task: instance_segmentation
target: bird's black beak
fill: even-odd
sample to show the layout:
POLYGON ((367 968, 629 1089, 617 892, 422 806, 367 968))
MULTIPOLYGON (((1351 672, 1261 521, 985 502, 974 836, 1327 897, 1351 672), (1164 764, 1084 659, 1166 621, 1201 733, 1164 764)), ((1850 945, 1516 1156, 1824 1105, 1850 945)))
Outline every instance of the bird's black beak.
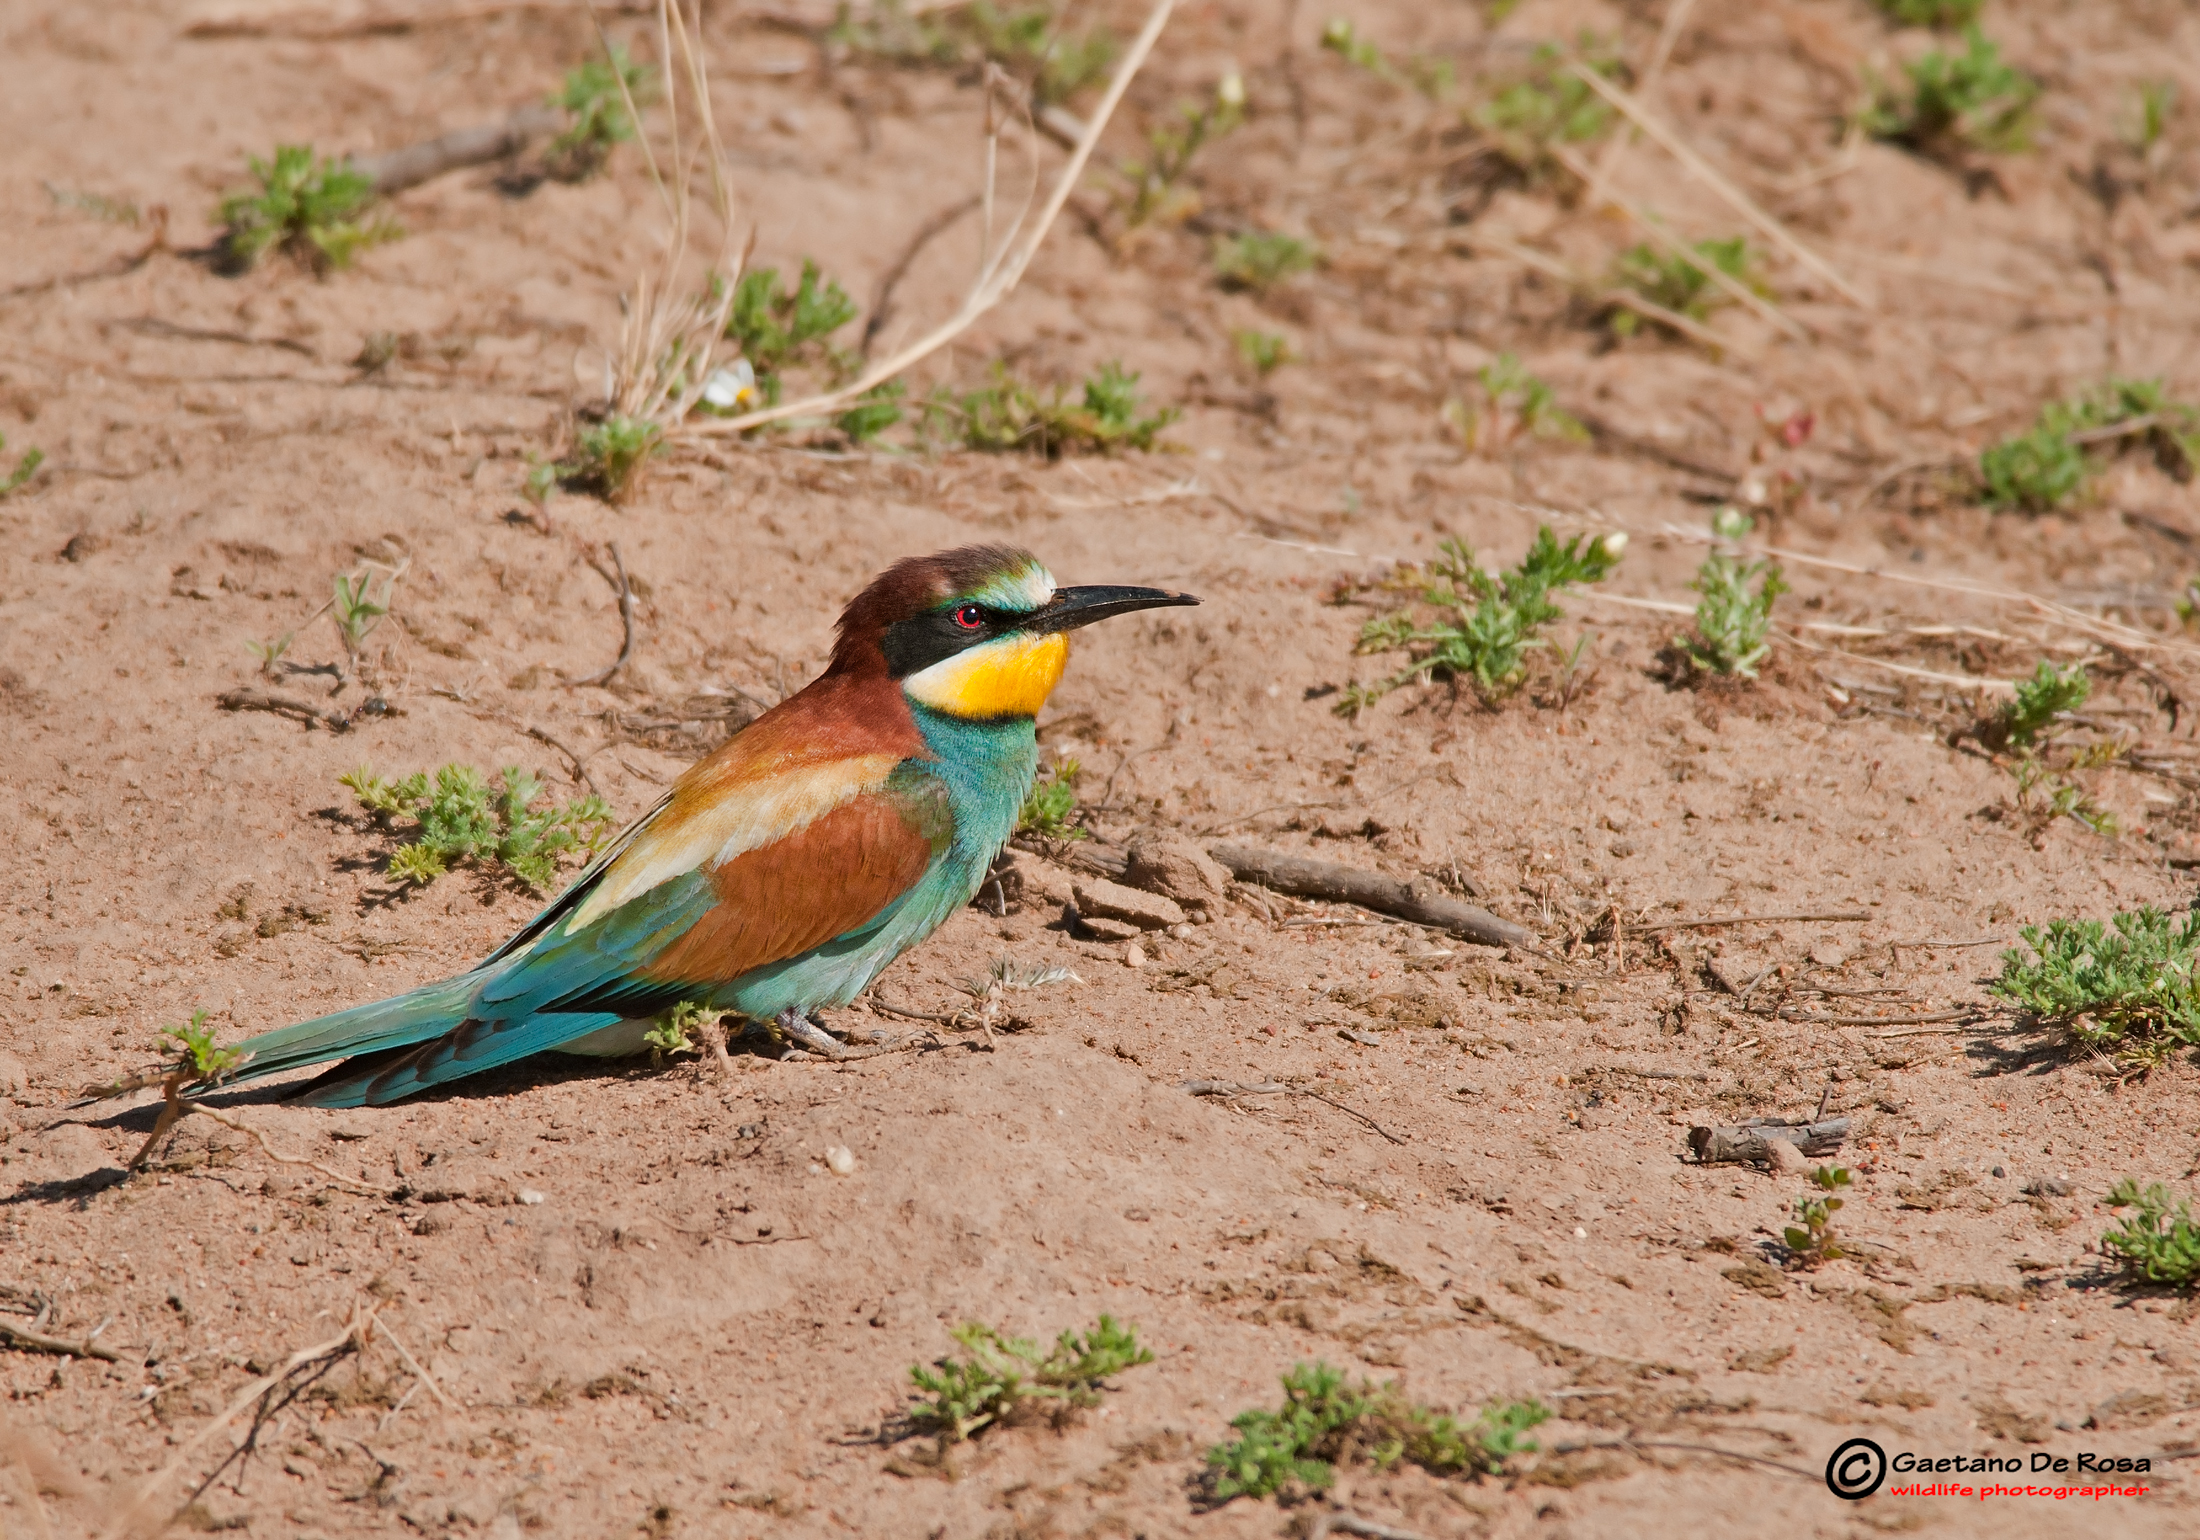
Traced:
POLYGON ((1064 632, 1110 617, 1149 608, 1198 605, 1201 601, 1191 594, 1134 586, 1095 585, 1059 588, 1047 604, 1024 619, 1017 628, 1042 634, 1064 632))

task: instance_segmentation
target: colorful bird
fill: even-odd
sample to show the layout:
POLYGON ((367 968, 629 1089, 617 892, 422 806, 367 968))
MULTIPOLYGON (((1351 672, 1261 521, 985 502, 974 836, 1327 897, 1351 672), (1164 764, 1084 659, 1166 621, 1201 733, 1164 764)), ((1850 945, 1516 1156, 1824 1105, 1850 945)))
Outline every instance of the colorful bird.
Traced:
POLYGON ((894 564, 846 607, 826 671, 690 769, 557 899, 475 968, 446 981, 250 1038, 224 1080, 251 1079, 345 1059, 296 1098, 307 1106, 379 1105, 542 1052, 634 1053, 657 1015, 686 1000, 776 1025, 793 1040, 830 1056, 842 1051, 809 1014, 851 1002, 883 969, 972 899, 1013 829, 1037 773, 1034 718, 1065 670, 1070 630, 1116 614, 1200 601, 1161 589, 1111 586, 1061 587, 1031 554, 1003 547, 972 546, 894 564))

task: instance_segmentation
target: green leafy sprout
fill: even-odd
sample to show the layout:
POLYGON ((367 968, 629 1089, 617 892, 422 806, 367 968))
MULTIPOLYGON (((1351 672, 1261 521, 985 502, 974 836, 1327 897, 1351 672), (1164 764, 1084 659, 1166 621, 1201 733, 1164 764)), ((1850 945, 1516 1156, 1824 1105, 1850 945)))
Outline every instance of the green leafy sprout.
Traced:
POLYGON ((2159 466, 2176 480, 2189 481, 2200 462, 2200 408, 2171 399, 2163 380, 2112 378, 2081 395, 2043 406, 2030 431, 1996 443, 1983 452, 1978 465, 1986 502, 1995 507, 2037 513, 2064 509, 2084 490, 2094 466, 2087 456, 2130 446, 2150 448, 2159 466))
POLYGON ((1872 100, 1859 116, 1860 126, 1873 137, 1901 144, 1922 154, 1944 156, 1962 150, 2007 154, 2029 148, 2033 107, 2041 91, 2037 82, 2004 62, 1998 48, 1975 23, 1964 28, 1965 51, 1952 54, 1935 49, 1902 67, 1907 81, 1899 85, 1874 78, 1872 100))
POLYGON ((847 6, 826 36, 827 46, 902 65, 961 67, 989 59, 1029 86, 1036 107, 1058 104, 1101 80, 1120 49, 1116 36, 1102 25, 1073 34, 1059 28, 1053 6, 1041 4, 1006 11, 985 0, 959 10, 914 15, 898 0, 885 0, 862 10, 847 6))
POLYGON ((2191 1290, 2200 1280, 2200 1224, 2195 1223, 2188 1200, 2173 1200, 2167 1188, 2157 1183, 2142 1188, 2128 1176, 2114 1185, 2105 1202, 2113 1209, 2135 1209, 2102 1237, 2103 1250, 2119 1254, 2133 1281, 2191 1290))
POLYGON ((160 1028, 159 1038, 172 1042, 182 1055, 180 1067, 189 1071, 195 1081, 217 1082, 244 1063, 245 1056, 240 1049, 215 1047, 213 1030, 205 1025, 210 1012, 202 1008, 194 1011, 186 1025, 160 1028))
POLYGON ((551 105, 563 108, 572 116, 568 127, 549 143, 544 161, 553 176, 566 181, 581 181, 601 170, 615 146, 633 139, 638 129, 629 104, 637 108, 656 100, 655 74, 649 65, 632 62, 624 48, 613 43, 607 59, 589 59, 568 72, 559 90, 548 99, 551 105))
POLYGON ((1083 383, 1080 394, 1072 399, 1061 386, 1044 395, 996 364, 991 385, 964 394, 942 386, 925 404, 926 436, 983 451, 1029 450, 1053 459, 1072 452, 1108 453, 1120 449, 1150 450, 1159 434, 1180 415, 1174 406, 1145 414, 1139 376, 1110 361, 1083 383))
POLYGON ((451 762, 431 774, 424 771, 399 779, 380 779, 364 764, 339 779, 385 828, 394 832, 400 818, 412 822, 414 838, 396 851, 387 868, 392 879, 426 887, 458 861, 503 866, 532 888, 545 889, 555 878, 560 857, 570 852, 593 856, 616 825, 615 815, 600 797, 590 794, 571 803, 533 810, 544 784, 539 778, 514 766, 500 770, 497 787, 476 767, 451 762))
POLYGON ((1077 809, 1075 786, 1083 768, 1076 758, 1063 758, 1053 768, 1039 773, 1018 816, 1017 830, 1056 840, 1076 840, 1088 837, 1086 830, 1071 821, 1077 809))
POLYGON ((2172 79, 2159 79, 2139 83, 2129 98, 2118 133, 2123 142, 2143 159, 2151 158, 2164 139, 2178 99, 2178 87, 2172 79))
MULTIPOLYGON (((1715 547, 1702 563, 1690 586, 1699 593, 1693 635, 1674 639, 1694 668, 1714 673, 1755 678, 1758 667, 1770 652, 1770 621, 1774 601, 1789 589, 1778 563, 1768 559, 1750 563, 1737 551, 1715 547)), ((1737 542, 1751 533, 1752 521, 1738 509, 1723 508, 1712 526, 1722 542, 1737 542)))
POLYGON ((2063 717, 2083 706, 2090 696, 2091 682, 2083 661, 2059 669, 2052 661, 2042 658, 2031 676, 2017 681, 2013 696, 2003 711, 2000 720, 2007 745, 2024 750, 2032 749, 2041 733, 2063 717))
MULTIPOLYGON (((2065 774, 2054 771, 2036 755, 2028 752, 2016 758, 2007 766, 2016 786, 2015 811, 2036 848, 2044 848, 2045 831, 2058 819, 2068 818, 2096 834, 2113 837, 2120 829, 2116 816, 2100 804, 2088 790, 2065 774)), ((2096 768, 2122 752, 2119 744, 2098 745, 2074 758, 2070 769, 2096 768)))
POLYGON ((1108 1378, 1153 1360, 1153 1354, 1138 1343, 1135 1330, 1103 1314, 1088 1333, 1061 1332, 1050 1350, 1034 1340, 1005 1337, 993 1327, 972 1321, 950 1331, 964 1353, 911 1367, 910 1378, 922 1396, 910 1415, 915 1426, 935 1432, 943 1446, 970 1438, 987 1427, 1004 1423, 1040 1407, 1061 1411, 1098 1405, 1108 1378))
POLYGON ((321 271, 345 267, 362 248, 395 238, 402 232, 387 218, 363 219, 375 196, 371 179, 345 162, 315 157, 311 146, 279 145, 271 161, 250 157, 249 166, 259 190, 234 194, 223 201, 216 216, 225 228, 221 246, 227 265, 236 272, 252 268, 270 249, 281 247, 321 271))
POLYGON ((1793 1266, 1809 1269, 1844 1256, 1840 1241, 1831 1223, 1832 1215, 1844 1207, 1844 1200, 1834 1195, 1852 1183, 1849 1169, 1821 1165, 1809 1173, 1808 1179, 1817 1192, 1804 1194, 1795 1204, 1794 1223, 1784 1227, 1783 1236, 1793 1266))
MULTIPOLYGON (((1612 109, 1594 90, 1570 70, 1567 50, 1547 43, 1536 50, 1525 75, 1499 89, 1468 115, 1471 123, 1487 134, 1501 155, 1521 173, 1535 178, 1546 174, 1555 163, 1549 152, 1549 146, 1581 144, 1602 137, 1612 122, 1612 109)), ((1576 51, 1584 67, 1609 78, 1619 67, 1616 55, 1592 36, 1584 33, 1576 51)))
POLYGON ((2096 920, 2057 919, 2019 931, 2031 955, 2012 947, 2002 954, 2002 971, 1990 991, 2066 1034, 2073 1046, 2100 1053, 2138 1071, 2153 1068, 2182 1046, 2200 1046, 2200 987, 2195 984, 2195 965, 2200 956, 2200 910, 2172 916, 2147 906, 2117 914, 2107 926, 2096 920))
POLYGON ((1878 7, 1891 20, 1901 25, 1944 29, 1968 25, 1975 22, 1985 0, 1876 0, 1878 7))
POLYGON ((713 1031, 729 1013, 692 1000, 685 1000, 677 1003, 659 1017, 654 1025, 643 1034, 643 1042, 650 1047, 654 1063, 676 1053, 692 1053, 700 1050, 692 1035, 699 1031, 713 1031))
POLYGON ((837 281, 823 274, 815 260, 804 258, 799 279, 791 289, 782 284, 777 268, 759 268, 745 271, 737 282, 726 334, 740 344, 740 356, 750 364, 764 405, 775 406, 781 401, 783 371, 797 364, 821 360, 837 375, 846 371, 850 360, 831 345, 829 336, 855 318, 859 310, 837 281))
POLYGON ((1576 535, 1561 543, 1545 525, 1517 567, 1494 576, 1480 568, 1470 547, 1454 537, 1441 541, 1438 557, 1417 573, 1401 572, 1395 583, 1417 589, 1407 606, 1369 621, 1362 629, 1356 651, 1364 655, 1408 649, 1414 657, 1407 667, 1373 686, 1348 686, 1335 710, 1353 717, 1390 691, 1410 683, 1443 677, 1468 680, 1490 705, 1515 691, 1525 679, 1527 653, 1553 645, 1540 631, 1563 614, 1550 596, 1568 586, 1602 580, 1619 562, 1627 540, 1623 534, 1576 535), (1414 613, 1414 601, 1438 612, 1425 624, 1414 613))
MULTIPOLYGON (((330 610, 348 657, 355 668, 365 639, 389 613, 397 575, 386 571, 377 573, 371 569, 335 575, 330 610)), ((263 667, 270 668, 289 643, 285 637, 279 647, 270 643, 263 653, 263 667)))
POLYGON ((1322 257, 1318 247, 1303 239, 1281 232, 1251 231, 1216 240, 1213 261, 1217 277, 1226 288, 1264 293, 1288 277, 1313 269, 1322 257))
MULTIPOLYGON (((1715 309, 1730 302, 1730 295, 1711 280, 1709 267, 1759 293, 1767 289, 1745 237, 1736 236, 1729 239, 1699 241, 1691 248, 1702 263, 1691 261, 1642 243, 1623 254, 1616 264, 1615 280, 1650 303, 1700 321, 1715 309)), ((1643 320, 1621 302, 1608 323, 1617 336, 1633 335, 1643 320)))
POLYGON ((1492 1402, 1469 1424, 1407 1399, 1397 1383, 1351 1385, 1342 1371, 1318 1362, 1297 1365, 1281 1377, 1284 1399, 1279 1410, 1251 1409, 1231 1420, 1238 1436, 1207 1451, 1206 1495, 1217 1506, 1241 1496, 1295 1501, 1331 1487, 1338 1465, 1363 1461, 1382 1470, 1413 1463, 1439 1476, 1476 1475, 1498 1471, 1510 1457, 1538 1447, 1526 1434, 1552 1414, 1534 1401, 1492 1402))
POLYGON ((855 403, 836 416, 835 424, 855 445, 868 444, 904 418, 902 403, 906 385, 898 378, 884 382, 859 396, 855 403))
POLYGON ((646 418, 614 414, 598 422, 582 425, 567 453, 555 460, 538 462, 531 468, 526 485, 528 496, 543 502, 553 489, 569 489, 616 503, 631 490, 644 464, 664 447, 665 437, 663 426, 646 418))
POLYGON ((1231 133, 1244 119, 1245 96, 1242 78, 1234 71, 1224 76, 1211 99, 1201 103, 1179 103, 1173 121, 1165 118, 1147 131, 1147 154, 1143 159, 1123 163, 1117 170, 1129 190, 1113 197, 1128 232, 1156 219, 1187 216, 1197 208, 1197 200, 1177 187, 1198 153, 1209 141, 1231 133))
MULTIPOLYGON (((43 463, 45 456, 41 449, 34 447, 25 450, 12 471, 0 476, 0 500, 24 487, 38 471, 43 463)), ((5 435, 0 433, 0 450, 4 450, 6 443, 5 435)))
POLYGON ((1487 453, 1508 444, 1524 431, 1538 438, 1580 442, 1590 436, 1580 422, 1558 406, 1553 388, 1529 370, 1516 355, 1505 351, 1476 372, 1475 378, 1481 389, 1483 404, 1477 408, 1457 399, 1446 403, 1444 415, 1471 449, 1487 453))
POLYGON ((1281 334, 1240 327, 1232 332, 1232 342, 1241 360, 1264 378, 1286 363, 1294 361, 1296 355, 1288 339, 1281 334))

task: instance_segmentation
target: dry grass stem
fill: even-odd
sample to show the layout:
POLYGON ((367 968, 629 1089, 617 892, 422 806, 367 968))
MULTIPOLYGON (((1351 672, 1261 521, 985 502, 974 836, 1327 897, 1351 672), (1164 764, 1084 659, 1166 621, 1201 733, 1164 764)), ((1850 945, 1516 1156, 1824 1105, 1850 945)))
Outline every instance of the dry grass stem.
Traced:
POLYGON ((1578 62, 1571 71, 1663 148, 1767 238, 1862 309, 1873 310, 1872 301, 1827 262, 1790 233, 1783 224, 1761 208, 1693 150, 1679 135, 1647 111, 1634 97, 1578 62))
MULTIPOLYGON (((1636 84, 1636 94, 1641 100, 1650 98, 1666 66, 1695 0, 1670 0, 1650 57, 1636 84)), ((1633 134, 1615 134, 1605 147, 1596 164, 1593 185, 1608 183, 1635 140, 1633 134)))
POLYGON ((790 403, 729 417, 683 424, 682 434, 709 437, 740 434, 772 422, 826 413, 892 379, 957 338, 1013 291, 1085 170, 1098 141, 1130 83, 1145 62, 1173 10, 1176 0, 1159 0, 1135 40, 1131 43, 1076 147, 1064 165, 1035 221, 1015 220, 1000 250, 990 256, 958 310, 940 325, 840 387, 790 403))

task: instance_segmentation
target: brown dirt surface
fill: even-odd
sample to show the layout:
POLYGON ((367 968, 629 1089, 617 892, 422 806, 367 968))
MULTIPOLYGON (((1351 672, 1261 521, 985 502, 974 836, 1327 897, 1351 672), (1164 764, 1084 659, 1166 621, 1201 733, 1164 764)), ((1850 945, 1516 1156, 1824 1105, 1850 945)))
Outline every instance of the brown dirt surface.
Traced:
MULTIPOLYGON (((2190 1181, 2200 1089, 2189 1055, 2130 1076, 2016 1020, 1985 991, 2020 924, 2192 901, 2196 650, 2174 612, 2200 538, 2195 492, 2142 453, 2107 453, 2089 494, 2054 515, 1988 511, 1967 469, 2043 404, 2113 374, 2200 399, 2200 13, 2172 0, 1988 0, 1987 29, 2044 87, 2030 152, 1940 158, 1841 135, 1868 82, 1933 44, 1860 0, 1354 5, 1394 79, 1321 49, 1322 8, 1221 0, 1180 11, 1020 291, 911 381, 976 388, 996 360, 1043 384, 1119 359, 1182 416, 1153 454, 1039 456, 847 446, 825 426, 675 448, 619 503, 522 497, 531 462, 566 443, 665 222, 633 146, 576 185, 464 170, 396 198, 403 236, 322 277, 286 257, 215 273, 211 209, 275 143, 383 151, 537 102, 594 43, 578 7, 288 0, 126 3, 0 12, 0 433, 47 464, 0 504, 0 837, 13 881, 0 932, 0 1324, 110 1348, 115 1361, 0 1349, 0 1534, 104 1534, 149 1482, 141 1520, 275 1536, 1270 1536, 1294 1522, 1272 1502, 1197 1503, 1202 1454, 1295 1363, 1324 1359, 1469 1417, 1492 1399, 1542 1400, 1541 1449, 1478 1481, 1347 1467, 1335 1503, 1425 1536, 2193 1534, 2200 1353, 2186 1300, 2125 1285, 2098 1249, 2113 1181, 2190 1181), (522 883, 467 867, 414 889, 337 776, 514 764, 636 815, 687 762, 822 665, 837 608, 889 559, 983 538, 1028 545, 1065 581, 1183 586, 1206 601, 1085 631, 1040 730, 1049 756, 1076 756, 1092 849, 1159 831, 1314 855, 1470 896, 1540 937, 1503 954, 1338 905, 1187 888, 1193 922, 1127 945, 1066 927, 1081 851, 1037 856, 883 976, 875 999, 945 1017, 998 957, 1078 979, 1003 996, 994 1036, 854 1009, 833 1025, 907 1046, 872 1058, 546 1060, 371 1113, 303 1111, 268 1086, 218 1094, 133 1174, 158 1102, 75 1099, 154 1060, 157 1030, 202 1009, 223 1041, 446 976, 487 952, 539 905, 522 883), (1616 338, 1596 294, 1639 228, 1553 165, 1522 175, 1470 120, 1540 41, 1606 40, 1654 112, 1856 291, 1751 238, 1778 314, 1709 313, 1716 348, 1652 327, 1616 338), (1359 629, 1448 533, 1510 563, 1539 526, 1633 535, 1613 577, 1574 594, 1517 695, 1409 684, 1348 720, 1332 707, 1404 660, 1354 654, 1359 629), (908 1428, 910 1377, 968 1319, 1046 1340, 1109 1313, 1154 1350, 1088 1413, 991 1430, 940 1457, 908 1428), (1832 1498, 1820 1476, 1835 1445, 1858 1435, 1927 1456, 2152 1456, 2145 1500, 1832 1498), (1713 507, 1749 505, 1793 583, 1762 680, 1698 687, 1670 666, 1713 507), (2071 774, 2122 833, 2026 816, 2007 766, 1963 732, 2041 657, 2088 660, 2096 694, 2055 750, 2124 738, 2138 750, 2071 774), (1685 1162, 1689 1125, 1815 1111, 1849 1113, 1848 1258, 1799 1270, 1779 1244, 1801 1177, 1685 1162), (1201 153, 1158 219, 1126 232, 1109 170, 1238 67, 1247 121, 1201 153), (1496 355, 1515 352, 1587 428, 1583 440, 1460 430, 1496 355), (375 1328, 204 1484, 255 1417, 211 1424, 257 1378, 370 1309, 375 1328), (1217 286, 1213 242, 1255 227, 1307 235, 1323 262, 1260 295, 1217 286), (404 572, 352 675, 320 603, 361 562, 404 572), (2118 141, 2140 84, 2170 77, 2183 94, 2150 156, 2118 141), (634 657, 597 686, 622 637, 607 544, 634 577, 634 657), (1296 357, 1263 378, 1232 347, 1240 328, 1281 333, 1296 357), (1449 60, 1457 83, 1433 101, 1404 83, 1410 60, 1449 60), (220 704, 247 688, 307 702, 313 720, 220 704), (1275 1095, 1193 1096, 1188 1080, 1285 1083, 1275 1095), (296 631, 274 678, 246 648, 296 631)), ((975 191, 983 160, 979 71, 884 59, 828 37, 830 5, 709 6, 706 54, 755 263, 821 262, 865 311, 913 232, 975 191)), ((1652 142, 1608 133, 1576 150, 1689 241, 1747 232, 1731 205, 1652 142)), ((973 216, 924 249, 897 290, 882 346, 953 308, 978 255, 973 216)), ((654 58, 654 22, 620 9, 604 25, 654 58)), ((1025 175, 1020 127, 1002 151, 1005 211, 1025 175)))

